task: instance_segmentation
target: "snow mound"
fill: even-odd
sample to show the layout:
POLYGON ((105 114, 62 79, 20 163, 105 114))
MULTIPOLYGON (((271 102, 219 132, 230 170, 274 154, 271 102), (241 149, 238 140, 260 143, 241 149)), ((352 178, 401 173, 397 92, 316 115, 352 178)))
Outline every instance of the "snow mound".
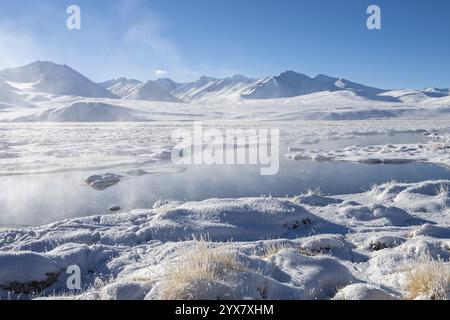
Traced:
POLYGON ((343 202, 342 200, 334 198, 319 195, 315 194, 307 194, 305 195, 301 195, 295 198, 294 197, 294 201, 300 204, 308 205, 313 206, 317 206, 324 207, 328 206, 332 204, 339 204, 343 202))
POLYGON ((401 245, 389 250, 382 250, 374 252, 371 258, 368 262, 368 266, 366 272, 368 279, 373 282, 393 289, 395 288, 401 291, 405 289, 405 274, 419 262, 425 258, 437 261, 439 260, 448 261, 450 253, 440 241, 433 240, 411 239, 401 245))
POLYGON ((77 102, 67 106, 50 109, 38 114, 34 114, 30 116, 22 116, 14 120, 18 122, 27 122, 31 121, 42 122, 124 122, 137 121, 140 119, 137 115, 136 110, 103 103, 83 102, 77 102))
POLYGON ((450 196, 449 192, 450 184, 448 181, 428 181, 415 184, 405 185, 401 187, 406 187, 403 191, 397 194, 393 200, 398 204, 408 209, 420 212, 437 212, 446 209, 450 203, 450 196))
POLYGON ((121 300, 119 301, 128 300, 143 300, 152 287, 148 284, 136 281, 124 280, 107 285, 101 290, 100 297, 105 300, 121 300))
POLYGON ((333 297, 338 289, 351 283, 355 280, 352 275, 346 267, 333 258, 325 257, 311 257, 303 255, 297 252, 293 252, 290 250, 282 250, 279 254, 272 257, 271 260, 279 269, 289 274, 294 284, 301 288, 302 299, 324 299, 333 297))
POLYGON ((354 219, 362 221, 371 221, 378 220, 381 224, 397 226, 408 226, 420 224, 425 222, 425 220, 415 217, 410 214, 404 210, 396 207, 386 207, 382 205, 375 205, 367 206, 361 205, 359 206, 355 206, 345 207, 340 209, 340 214, 341 214, 351 219, 354 219))
POLYGON ((31 252, 0 252, 0 289, 3 287, 12 286, 15 284, 25 284, 33 282, 41 282, 47 280, 51 274, 57 274, 61 271, 49 257, 39 254, 31 252))
POLYGON ((303 251, 314 255, 318 254, 322 254, 331 255, 343 260, 365 260, 361 257, 360 257, 354 252, 352 250, 355 246, 346 240, 345 237, 338 235, 332 235, 322 234, 314 236, 303 241, 300 247, 303 251))
POLYGON ((332 300, 397 300, 397 298, 383 289, 367 284, 360 283, 358 284, 352 284, 340 290, 332 300))
POLYGON ((151 238, 163 241, 173 241, 194 236, 206 235, 215 241, 226 241, 232 239, 236 241, 247 241, 281 237, 292 238, 317 233, 344 233, 348 230, 344 227, 325 220, 309 212, 303 207, 288 200, 268 198, 245 199, 213 199, 202 202, 189 202, 160 213, 153 219, 148 228, 151 238))
POLYGON ((410 234, 411 237, 426 236, 434 238, 445 239, 450 239, 450 227, 437 226, 435 225, 430 224, 426 224, 421 226, 417 229, 413 230, 410 234))

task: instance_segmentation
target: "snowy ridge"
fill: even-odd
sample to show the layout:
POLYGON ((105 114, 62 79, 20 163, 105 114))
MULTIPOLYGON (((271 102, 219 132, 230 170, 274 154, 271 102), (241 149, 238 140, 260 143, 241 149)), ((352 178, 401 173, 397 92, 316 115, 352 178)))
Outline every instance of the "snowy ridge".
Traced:
POLYGON ((162 88, 171 93, 172 93, 176 90, 183 85, 183 84, 175 82, 172 80, 168 78, 163 78, 155 80, 155 83, 159 85, 162 88))
POLYGON ((327 91, 332 92, 334 91, 345 90, 353 92, 358 95, 376 100, 378 95, 384 92, 385 90, 369 87, 343 79, 335 78, 324 75, 319 75, 313 78, 303 74, 297 73, 293 71, 287 71, 277 76, 270 77, 256 82, 245 92, 242 95, 243 98, 252 99, 270 99, 290 97, 294 97, 319 92, 327 91))
POLYGON ((107 89, 117 96, 123 98, 127 96, 137 88, 143 85, 141 81, 133 79, 128 79, 123 77, 121 78, 115 79, 107 81, 100 83, 99 84, 106 89, 107 89))
POLYGON ((205 77, 201 77, 197 82, 185 84, 180 86, 172 93, 181 100, 193 102, 202 102, 226 100, 232 100, 237 101, 242 91, 246 89, 255 80, 240 75, 236 75, 232 77, 221 79, 217 79, 205 77))
POLYGON ((175 97, 169 92, 165 89, 153 81, 149 81, 144 84, 136 86, 129 94, 124 97, 124 99, 133 100, 161 101, 162 102, 182 102, 175 97))

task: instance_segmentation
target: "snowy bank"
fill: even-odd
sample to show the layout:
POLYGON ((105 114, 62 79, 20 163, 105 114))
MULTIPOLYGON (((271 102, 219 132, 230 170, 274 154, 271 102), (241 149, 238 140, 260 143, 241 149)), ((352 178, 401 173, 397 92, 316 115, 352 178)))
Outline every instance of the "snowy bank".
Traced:
MULTIPOLYGON (((393 299, 413 297, 410 291, 417 276, 410 271, 426 257, 446 270, 450 256, 450 217, 444 203, 450 202, 449 181, 428 181, 414 184, 388 183, 362 194, 323 197, 312 193, 293 198, 272 198, 214 199, 198 202, 160 201, 151 209, 73 219, 37 227, 0 229, 0 297, 5 298, 135 299, 393 299), (68 290, 66 283, 69 276, 65 269, 76 264, 81 270, 81 290, 76 292, 68 290)), ((427 298, 444 297, 447 292, 445 273, 435 272, 430 278, 444 278, 430 281, 430 290, 421 288, 414 297, 427 298)))

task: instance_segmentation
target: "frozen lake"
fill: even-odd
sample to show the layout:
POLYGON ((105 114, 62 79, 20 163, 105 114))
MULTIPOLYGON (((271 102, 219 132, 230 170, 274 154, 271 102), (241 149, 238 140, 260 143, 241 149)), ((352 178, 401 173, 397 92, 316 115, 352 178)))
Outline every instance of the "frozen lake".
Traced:
MULTIPOLYGON (((287 143, 283 143, 280 155, 280 172, 273 176, 260 176, 258 166, 175 166, 166 159, 154 157, 158 150, 162 150, 172 127, 159 124, 141 124, 124 126, 114 125, 83 125, 61 129, 58 125, 35 129, 23 127, 17 128, 15 141, 3 140, 4 149, 2 163, 0 182, 0 225, 32 225, 43 224, 68 218, 107 213, 110 206, 117 205, 126 210, 151 207, 158 200, 164 199, 197 201, 216 197, 223 198, 254 197, 268 194, 277 197, 298 195, 310 189, 319 189, 325 194, 347 194, 368 191, 372 185, 392 180, 403 182, 416 182, 433 179, 450 179, 450 170, 443 166, 419 163, 373 165, 344 162, 316 162, 311 160, 299 161, 288 160, 284 155, 287 151, 287 143), (103 191, 97 191, 89 187, 84 181, 90 174, 109 172, 125 175, 121 182, 103 191), (127 170, 143 168, 151 173, 143 176, 125 176, 127 170), (102 146, 101 137, 109 131, 109 140, 102 146), (59 136, 52 137, 52 132, 57 129, 62 130, 59 136), (127 132, 135 136, 125 139, 127 132), (90 165, 82 164, 88 160, 90 165)), ((306 149, 318 149, 325 150, 360 145, 425 142, 425 136, 420 132, 402 132, 385 134, 362 134, 337 138, 323 137, 318 141, 312 140, 301 145, 306 149)), ((15 129, 8 126, 3 128, 3 134, 7 130, 12 137, 15 129)), ((285 135, 283 140, 290 141, 289 135, 285 135)))
POLYGON ((394 180, 401 182, 416 182, 437 179, 450 179, 450 170, 442 166, 426 164, 374 165, 347 163, 342 162, 320 163, 309 161, 283 161, 279 173, 274 176, 259 176, 259 167, 243 166, 209 166, 189 167, 184 172, 173 173, 151 174, 139 177, 126 178, 119 183, 103 191, 96 191, 85 184, 86 173, 60 173, 36 175, 9 176, 0 178, 0 212, 0 224, 29 225, 43 224, 68 218, 79 217, 97 214, 108 213, 108 208, 113 205, 118 205, 125 210, 140 208, 151 208, 156 200, 191 200, 195 201, 216 198, 256 197, 263 195, 271 195, 275 197, 294 196, 311 189, 319 188, 324 194, 343 194, 358 193, 370 190, 372 185, 394 180))

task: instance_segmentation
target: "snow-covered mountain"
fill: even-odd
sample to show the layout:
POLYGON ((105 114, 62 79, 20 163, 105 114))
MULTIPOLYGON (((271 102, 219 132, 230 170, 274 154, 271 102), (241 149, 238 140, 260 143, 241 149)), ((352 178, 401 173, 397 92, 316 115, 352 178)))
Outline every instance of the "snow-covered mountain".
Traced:
POLYGON ((331 91, 331 86, 325 82, 316 81, 308 76, 303 74, 290 71, 286 71, 277 76, 273 76, 257 81, 248 88, 248 90, 240 95, 246 99, 272 99, 299 96, 324 91, 331 91))
POLYGON ((29 90, 32 91, 62 95, 66 95, 101 98, 115 98, 116 96, 110 91, 95 83, 68 66, 64 65, 60 65, 50 62, 38 61, 21 67, 6 69, 0 72, 0 77, 7 81, 16 83, 18 87, 27 85, 29 90))
POLYGON ((60 65, 50 62, 38 61, 24 66, 0 71, 0 106, 4 111, 16 107, 60 107, 78 101, 79 97, 104 99, 109 101, 96 101, 111 104, 116 104, 115 100, 137 100, 153 102, 176 102, 197 103, 213 105, 222 104, 243 104, 254 101, 261 105, 262 100, 267 100, 272 105, 281 105, 285 103, 279 99, 305 98, 296 101, 302 104, 320 99, 327 105, 332 106, 342 99, 355 106, 361 99, 370 103, 380 102, 395 103, 414 103, 445 104, 449 96, 449 89, 430 88, 421 90, 402 89, 398 90, 385 90, 368 86, 348 80, 321 74, 314 77, 292 71, 287 71, 277 75, 258 80, 239 75, 221 79, 203 76, 196 81, 187 83, 179 83, 167 78, 144 82, 123 77, 99 83, 95 83, 66 65, 60 65))
POLYGON ((115 79, 114 79, 100 83, 99 83, 103 88, 107 89, 117 96, 123 98, 129 95, 135 90, 143 85, 141 81, 133 79, 130 79, 123 77, 115 79))
POLYGON ((173 92, 183 85, 182 83, 178 83, 168 78, 162 78, 157 80, 154 82, 164 89, 169 92, 173 92))
POLYGON ((431 97, 439 98, 446 97, 450 95, 450 89, 438 88, 428 88, 422 91, 428 96, 431 97))
POLYGON ((242 93, 241 97, 247 99, 271 99, 292 97, 305 95, 320 92, 327 91, 331 92, 345 90, 354 92, 356 95, 377 100, 377 96, 386 91, 381 89, 366 86, 344 79, 336 78, 321 74, 314 77, 310 77, 306 75, 292 71, 286 71, 277 76, 268 77, 256 82, 249 87, 246 92, 242 93))
POLYGON ((449 97, 449 89, 428 88, 423 90, 405 89, 387 91, 379 95, 378 97, 387 97, 395 99, 398 101, 406 103, 413 103, 436 100, 449 97))
POLYGON ((287 71, 277 75, 258 80, 239 75, 221 79, 203 76, 194 82, 184 83, 179 83, 167 78, 147 82, 144 86, 140 81, 123 78, 112 80, 100 84, 115 94, 128 99, 133 99, 155 101, 167 101, 171 102, 178 101, 193 103, 206 103, 233 102, 245 100, 260 100, 289 98, 313 94, 321 92, 343 92, 355 97, 373 101, 396 102, 417 102, 426 100, 430 98, 440 98, 449 96, 449 89, 430 88, 422 90, 386 90, 365 85, 345 79, 321 74, 314 77, 292 71, 287 71))
POLYGON ((146 100, 151 101, 172 102, 182 102, 175 97, 167 90, 159 85, 154 81, 149 81, 144 84, 136 86, 128 95, 123 98, 130 100, 146 100))
POLYGON ((241 93, 252 83, 256 80, 240 75, 235 75, 235 76, 222 79, 217 79, 205 76, 201 77, 198 81, 182 85, 172 92, 174 96, 184 101, 193 102, 202 102, 234 99, 238 100, 241 93))
POLYGON ((155 81, 148 81, 144 83, 138 80, 121 77, 122 78, 112 79, 98 84, 107 89, 120 98, 130 100, 145 100, 150 101, 173 102, 182 102, 170 93, 177 89, 181 84, 176 83, 170 79, 159 79, 155 81))
POLYGON ((349 90, 354 92, 362 96, 370 97, 371 96, 378 95, 386 91, 386 90, 381 89, 367 86, 344 79, 332 77, 320 74, 313 78, 314 80, 325 84, 330 86, 330 91, 349 90))

